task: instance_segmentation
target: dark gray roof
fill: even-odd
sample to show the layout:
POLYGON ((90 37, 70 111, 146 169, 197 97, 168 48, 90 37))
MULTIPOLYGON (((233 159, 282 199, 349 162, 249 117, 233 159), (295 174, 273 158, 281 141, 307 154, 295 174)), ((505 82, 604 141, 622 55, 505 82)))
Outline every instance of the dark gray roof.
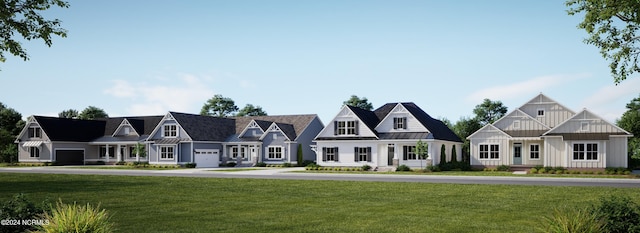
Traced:
POLYGON ((116 117, 101 119, 99 120, 105 120, 106 122, 105 130, 104 135, 113 135, 116 129, 120 126, 124 119, 126 118, 131 125, 136 131, 140 135, 146 135, 150 134, 161 120, 164 116, 132 116, 128 117, 116 117))
POLYGON ((627 135, 626 133, 622 132, 618 133, 563 133, 547 134, 544 136, 562 136, 564 140, 609 140, 609 136, 612 135, 627 135))
POLYGON ((190 137, 194 141, 216 141, 221 142, 226 140, 228 136, 235 133, 235 121, 231 118, 224 118, 191 114, 174 112, 169 112, 190 137))
POLYGON ((34 118, 39 124, 44 133, 48 136, 51 141, 87 142, 91 141, 104 135, 104 132, 106 124, 106 120, 85 120, 65 118, 38 116, 33 116, 34 118))
POLYGON ((108 135, 110 136, 105 135, 92 141, 94 143, 101 143, 120 142, 140 142, 146 140, 148 137, 148 135, 142 136, 121 136, 115 137, 108 135))
POLYGON ((360 120, 364 122, 367 127, 372 131, 375 132, 375 128, 377 125, 381 120, 374 112, 357 107, 346 105, 360 120))
POLYGON ((313 120, 317 118, 317 115, 313 114, 304 114, 302 115, 284 115, 262 116, 254 116, 232 117, 235 121, 235 134, 239 134, 247 127, 251 120, 255 120, 258 124, 263 130, 267 130, 272 123, 276 123, 281 130, 293 141, 300 135, 313 120))
POLYGON ((433 139, 445 140, 449 141, 462 142, 462 140, 450 129, 441 121, 433 118, 412 102, 406 103, 401 103, 405 108, 433 134, 433 139))

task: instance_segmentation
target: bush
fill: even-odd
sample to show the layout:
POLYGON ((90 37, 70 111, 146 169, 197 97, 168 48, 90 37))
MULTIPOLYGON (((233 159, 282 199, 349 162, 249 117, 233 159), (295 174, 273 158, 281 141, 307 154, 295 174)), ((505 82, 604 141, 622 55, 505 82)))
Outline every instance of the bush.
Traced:
POLYGON ((439 166, 429 165, 423 170, 428 171, 435 172, 439 172, 441 171, 439 166))
POLYGON ((305 160, 303 161, 301 166, 305 167, 309 165, 310 164, 315 164, 315 162, 310 160, 305 160))
POLYGON ((629 198, 624 196, 612 196, 608 198, 601 198, 599 205, 592 207, 591 213, 595 215, 598 218, 604 221, 606 232, 618 233, 619 232, 640 232, 640 206, 629 198))
POLYGON ((400 165, 396 168, 396 172, 401 171, 411 171, 410 167, 409 167, 405 165, 400 165))
MULTIPOLYGON (((31 219, 40 219, 40 216, 47 212, 48 210, 46 201, 38 205, 37 205, 27 199, 26 195, 22 194, 16 194, 13 198, 3 203, 0 209, 0 220, 5 220, 10 219, 14 220, 31 219)), ((25 232, 35 230, 35 226, 25 225, 19 224, 17 225, 4 225, 0 226, 0 232, 5 232, 9 233, 16 232, 25 232)))
POLYGON ((366 164, 361 167, 361 168, 363 171, 367 171, 371 170, 372 167, 369 165, 366 164))
POLYGON ((186 163, 185 166, 187 168, 196 168, 197 164, 195 163, 186 163))
POLYGON ((259 162, 254 166, 259 167, 266 167, 267 165, 267 164, 263 162, 259 162))
POLYGON ((37 227, 43 232, 49 232, 53 233, 60 232, 114 232, 115 228, 114 224, 110 222, 110 218, 106 210, 99 208, 99 205, 95 208, 88 204, 84 205, 72 204, 65 204, 59 201, 56 205, 51 214, 45 213, 45 220, 50 223, 46 225, 41 225, 37 227))
POLYGON ((290 163, 286 163, 282 164, 282 167, 292 167, 294 166, 290 163))
POLYGON ((498 172, 499 171, 509 171, 510 167, 507 165, 501 165, 496 168, 498 172))
POLYGON ((596 217, 593 213, 586 209, 568 209, 562 210, 555 209, 553 215, 549 218, 545 217, 546 227, 547 228, 541 229, 544 232, 566 233, 583 232, 603 232, 605 223, 601 220, 596 217))
POLYGON ((539 170, 543 168, 543 166, 541 165, 536 165, 532 168, 536 168, 534 169, 539 170))
POLYGON ((229 162, 225 164, 227 165, 225 166, 230 167, 234 167, 238 164, 234 162, 229 162))
POLYGON ((532 167, 529 171, 530 174, 536 174, 538 171, 535 167, 533 169, 532 167))
POLYGON ((122 161, 118 161, 118 163, 117 161, 115 165, 126 165, 126 162, 122 161))

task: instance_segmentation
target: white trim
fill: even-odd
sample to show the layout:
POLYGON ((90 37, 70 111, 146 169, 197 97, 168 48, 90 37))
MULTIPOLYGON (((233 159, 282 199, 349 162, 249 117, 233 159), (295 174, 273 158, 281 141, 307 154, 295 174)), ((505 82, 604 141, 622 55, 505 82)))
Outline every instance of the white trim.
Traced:
MULTIPOLYGON (((176 152, 177 150, 176 145, 171 146, 167 145, 160 145, 156 147, 158 148, 157 149, 158 161, 175 161, 176 159, 176 152), (171 154, 172 156, 172 158, 162 158, 162 148, 172 148, 173 150, 171 154)), ((169 155, 167 151, 167 157, 169 155)))
POLYGON ((570 161, 573 162, 600 162, 601 158, 606 152, 606 146, 601 147, 601 141, 570 141, 572 142, 568 142, 570 146, 567 151, 569 153, 570 161), (587 159, 587 144, 596 144, 598 148, 596 152, 597 159, 595 160, 591 160, 587 159), (575 144, 580 144, 584 145, 584 149, 583 153, 584 159, 574 159, 574 145, 577 145, 575 144))
POLYGON ((542 158, 541 153, 542 153, 541 148, 541 144, 539 143, 531 143, 526 145, 530 146, 528 148, 528 155, 529 153, 528 160, 540 160, 542 158), (531 158, 531 152, 532 154, 531 146, 534 146, 532 145, 537 145, 538 147, 538 158, 531 158))
POLYGON ((478 144, 478 159, 481 160, 490 160, 497 161, 501 160, 500 145, 499 143, 480 143, 482 144, 478 144), (481 158, 481 152, 480 147, 483 145, 487 145, 488 147, 487 153, 487 158, 481 158), (496 158, 491 158, 491 153, 495 151, 493 151, 491 150, 491 146, 494 145, 498 146, 498 148, 496 152, 498 153, 498 157, 496 158))
POLYGON ((161 134, 163 138, 178 138, 180 135, 179 130, 180 132, 178 125, 175 123, 168 123, 162 125, 162 129, 161 134), (175 135, 171 136, 172 135, 167 136, 168 131, 170 133, 171 131, 175 131, 175 135), (171 129, 171 127, 176 127, 174 128, 176 129, 171 129), (167 127, 170 127, 168 130, 167 131, 167 127))
POLYGON ((590 130, 590 123, 587 121, 581 121, 580 123, 580 127, 579 131, 584 132, 589 132, 590 130))
POLYGON ((268 160, 283 160, 285 157, 284 153, 285 151, 283 146, 267 146, 266 149, 266 154, 265 159, 268 160), (276 148, 280 148, 280 158, 271 158, 269 157, 271 152, 269 150, 272 148, 274 148, 274 155, 277 155, 277 151, 275 151, 276 148))
POLYGON ((48 160, 33 160, 31 159, 25 160, 22 159, 18 161, 21 163, 24 162, 52 162, 54 161, 50 159, 48 160))
MULTIPOLYGON (((112 134, 112 137, 115 137, 119 131, 123 126, 127 126, 131 129, 133 129, 134 134, 138 136, 140 136, 140 135, 132 126, 128 120, 128 119, 125 118, 116 129, 112 134)), ((128 135, 130 134, 126 134, 124 135, 128 135)))
POLYGON ((520 129, 521 127, 521 121, 519 120, 514 120, 513 123, 513 128, 516 129, 520 129))
POLYGON ((541 108, 537 108, 536 111, 536 117, 545 117, 546 112, 545 109, 541 108), (542 114, 539 113, 543 112, 542 113, 542 114))
POLYGON ((249 129, 260 129, 260 130, 264 135, 265 133, 265 132, 259 125, 255 120, 256 119, 252 119, 250 123, 246 126, 245 127, 238 135, 238 137, 243 137, 244 135, 248 130, 249 129))

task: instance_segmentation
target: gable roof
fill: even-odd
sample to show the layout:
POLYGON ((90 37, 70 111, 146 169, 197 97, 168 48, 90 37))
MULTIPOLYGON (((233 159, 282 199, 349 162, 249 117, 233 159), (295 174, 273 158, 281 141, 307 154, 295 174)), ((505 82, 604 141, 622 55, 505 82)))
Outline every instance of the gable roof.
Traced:
POLYGON ((229 118, 235 120, 234 130, 235 135, 240 135, 244 130, 250 123, 251 121, 255 121, 265 132, 273 123, 276 123, 283 133, 287 135, 290 140, 296 140, 298 136, 302 133, 313 120, 317 118, 317 114, 302 114, 298 115, 283 115, 261 116, 253 116, 233 117, 229 118))
POLYGON ((65 118, 38 116, 33 116, 33 118, 40 126, 43 131, 51 141, 65 141, 84 142, 88 142, 103 136, 105 131, 106 121, 104 120, 85 120, 65 118))
POLYGON ((169 113, 190 137, 194 141, 216 141, 220 142, 225 141, 228 136, 235 133, 235 123, 233 119, 199 115, 175 112, 169 112, 169 113))
POLYGON ((125 120, 129 123, 140 136, 145 135, 149 135, 163 118, 163 116, 134 116, 130 117, 117 117, 102 119, 106 121, 105 131, 104 135, 112 135, 116 133, 116 131, 125 120))
POLYGON ((347 105, 344 106, 348 108, 348 109, 352 111, 372 132, 375 132, 375 128, 379 122, 382 118, 379 118, 375 112, 373 111, 366 110, 358 107, 347 105))
POLYGON ((606 135, 608 139, 608 135, 621 135, 632 136, 632 134, 625 130, 605 120, 601 117, 591 112, 585 108, 580 112, 556 126, 556 127, 548 131, 544 134, 545 136, 550 135, 562 135, 569 136, 569 134, 595 134, 606 135), (592 121, 596 121, 596 123, 603 123, 601 124, 607 127, 597 127, 598 129, 594 130, 590 128, 588 131, 580 132, 570 132, 573 130, 567 128, 571 122, 576 120, 591 123, 592 121))
POLYGON ((494 131, 495 132, 500 132, 500 134, 509 138, 513 137, 512 136, 503 131, 491 124, 487 124, 467 137, 467 139, 471 139, 473 137, 477 134, 483 131, 490 130, 494 131))
POLYGON ((434 139, 445 140, 449 141, 462 142, 462 140, 450 129, 441 121, 433 118, 425 112, 415 104, 411 102, 406 103, 400 103, 425 127, 430 131, 434 139))

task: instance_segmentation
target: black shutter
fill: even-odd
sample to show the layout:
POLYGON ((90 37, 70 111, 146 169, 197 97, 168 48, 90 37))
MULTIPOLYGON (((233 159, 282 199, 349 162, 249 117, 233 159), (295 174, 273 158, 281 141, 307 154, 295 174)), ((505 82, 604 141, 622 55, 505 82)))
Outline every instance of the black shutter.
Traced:
POLYGON ((334 135, 338 135, 338 121, 334 121, 334 135))
POLYGON ((407 154, 408 150, 407 152, 408 147, 407 146, 403 146, 403 160, 407 160, 407 154))
POLYGON ((354 160, 355 162, 359 162, 359 155, 358 151, 359 153, 359 149, 358 147, 354 147, 354 160))
POLYGON ((366 151, 367 155, 367 162, 371 162, 372 161, 371 154, 371 147, 367 147, 366 151))
POLYGON ((322 160, 323 161, 327 161, 327 148, 323 147, 322 150, 322 157, 323 155, 322 160))
POLYGON ((397 128, 398 120, 400 119, 396 118, 393 118, 393 129, 397 129, 398 127, 397 128))
POLYGON ((354 124, 355 128, 355 135, 359 135, 359 129, 358 125, 360 125, 358 123, 360 122, 356 121, 355 122, 354 124))
POLYGON ((339 154, 338 147, 334 147, 334 153, 335 161, 338 162, 339 162, 339 154))
POLYGON ((403 119, 403 129, 407 129, 407 119, 405 116, 403 119))

